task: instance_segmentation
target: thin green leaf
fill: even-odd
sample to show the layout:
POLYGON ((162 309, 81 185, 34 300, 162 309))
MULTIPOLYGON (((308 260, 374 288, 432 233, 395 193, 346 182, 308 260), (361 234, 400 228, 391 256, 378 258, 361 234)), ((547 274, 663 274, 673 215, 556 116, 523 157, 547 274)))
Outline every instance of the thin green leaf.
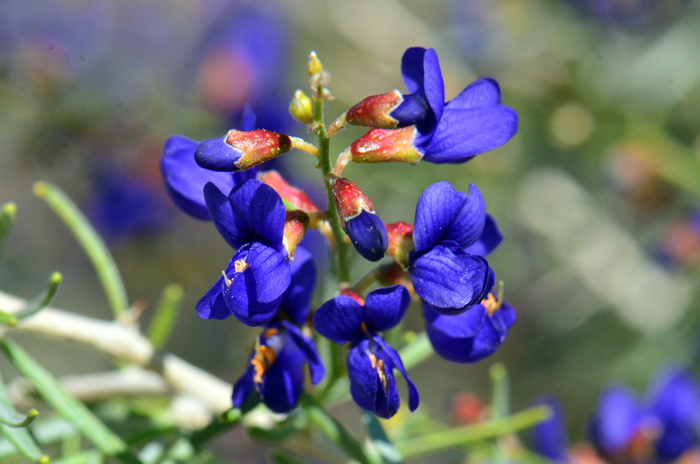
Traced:
POLYGON ((493 419, 500 419, 505 417, 509 414, 510 404, 510 384, 507 370, 502 364, 498 363, 492 365, 489 372, 493 387, 492 396, 491 414, 493 419))
POLYGON ((308 464, 308 461, 302 459, 294 455, 287 451, 279 451, 272 455, 272 461, 278 464, 308 464))
MULTIPOLYGON (((49 459, 38 447, 28 432, 25 428, 19 428, 3 424, 0 424, 0 432, 11 442, 15 449, 27 459, 33 462, 43 464, 47 463, 49 459)), ((0 404, 22 418, 23 417, 15 412, 11 407, 6 395, 4 387, 4 383, 0 377, 0 404)))
POLYGON ((35 409, 31 409, 27 415, 25 416, 15 411, 12 407, 7 404, 0 402, 0 422, 8 426, 17 428, 28 426, 38 415, 38 411, 35 409))
POLYGON ((552 413, 551 409, 547 406, 531 408, 505 418, 490 421, 477 424, 419 436, 396 444, 396 447, 406 459, 419 455, 489 439, 495 438, 529 428, 550 418, 552 413))
POLYGON ((90 259, 106 294, 110 306, 114 315, 118 319, 128 310, 128 299, 122 279, 117 267, 105 243, 90 224, 84 215, 67 195, 57 187, 45 182, 36 182, 33 187, 34 194, 44 200, 66 225, 72 233, 90 259))
POLYGON ((384 460, 386 462, 390 464, 401 464, 403 461, 403 457, 399 451, 394 446, 389 439, 382 425, 374 414, 363 409, 363 420, 367 427, 369 433, 373 440, 374 445, 384 460))
POLYGON ((176 284, 170 284, 162 292, 155 314, 148 331, 148 337, 152 344, 157 349, 163 348, 175 324, 184 292, 181 286, 176 284))
POLYGON ((13 327, 17 325, 18 321, 14 314, 10 314, 0 310, 0 324, 2 324, 13 327))
POLYGON ((5 203, 0 210, 0 254, 2 253, 3 247, 6 240, 13 225, 16 214, 16 205, 13 203, 5 203))
POLYGON ((40 294, 28 301, 23 309, 14 314, 19 321, 30 317, 49 305, 55 296, 62 281, 62 275, 58 272, 54 272, 50 277, 47 288, 40 294))
POLYGON ((102 454, 97 450, 89 450, 67 457, 63 458, 59 460, 52 461, 52 464, 97 464, 102 462, 102 454))
POLYGON ((361 444, 350 435, 341 424, 332 417, 310 396, 306 394, 302 396, 302 403, 310 421, 331 441, 347 453, 348 456, 356 460, 362 464, 381 464, 381 461, 378 462, 375 457, 365 451, 361 444))
POLYGON ((37 390, 46 402, 50 405, 65 419, 78 429, 83 435, 100 449, 105 454, 114 456, 126 464, 140 463, 137 457, 128 451, 126 444, 100 421, 87 407, 68 394, 53 376, 33 359, 21 348, 12 341, 6 339, 0 341, 0 345, 9 359, 21 374, 33 383, 37 390))

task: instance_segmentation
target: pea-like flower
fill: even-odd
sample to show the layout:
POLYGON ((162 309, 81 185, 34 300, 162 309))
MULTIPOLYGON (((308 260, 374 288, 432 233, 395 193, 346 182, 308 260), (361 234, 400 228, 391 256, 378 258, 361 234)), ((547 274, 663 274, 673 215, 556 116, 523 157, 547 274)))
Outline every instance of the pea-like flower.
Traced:
POLYGON ((407 49, 402 60, 402 75, 409 94, 403 96, 397 91, 381 96, 370 97, 348 111, 346 117, 349 123, 376 127, 351 145, 350 152, 355 162, 374 162, 401 161, 413 163, 423 160, 435 163, 459 163, 467 161, 475 156, 503 145, 517 133, 518 120, 516 112, 511 108, 501 104, 501 94, 499 84, 492 78, 482 78, 471 84, 450 102, 445 103, 444 85, 437 55, 433 49, 416 48, 407 49))
POLYGON ((486 259, 479 255, 470 254, 467 250, 478 244, 478 251, 488 251, 500 242, 500 236, 494 222, 485 230, 487 222, 483 197, 476 186, 470 184, 469 195, 456 191, 448 182, 439 182, 428 187, 421 195, 417 204, 413 234, 414 251, 409 254, 408 268, 416 293, 436 311, 442 314, 458 314, 465 311, 485 298, 495 283, 495 277, 486 259))
MULTIPOLYGON (((234 185, 255 176, 255 170, 250 170, 237 173, 212 171, 201 167, 195 162, 195 152, 198 142, 182 136, 176 135, 167 139, 164 146, 160 165, 166 191, 173 202, 184 212, 198 219, 205 220, 212 220, 205 202, 203 189, 206 184, 210 182, 214 184, 223 192, 230 192, 234 185)), ((246 105, 241 125, 241 130, 251 130, 255 125, 256 117, 249 105, 246 105)))
POLYGON ((397 368, 404 377, 408 385, 409 393, 409 407, 412 412, 418 407, 419 399, 418 391, 406 373, 398 353, 376 333, 393 328, 400 322, 410 302, 409 292, 400 284, 371 291, 365 301, 355 292, 347 291, 323 304, 315 313, 313 319, 314 326, 320 334, 336 343, 352 343, 347 365, 352 397, 359 406, 384 418, 392 417, 397 411, 400 403, 393 372, 397 368))
POLYGON ((565 426, 563 412, 560 403, 556 398, 549 396, 539 397, 534 403, 534 406, 541 406, 545 405, 552 409, 552 416, 548 419, 534 426, 531 431, 533 450, 551 461, 564 463, 568 462, 569 441, 565 426))
POLYGON ((516 322, 516 312, 508 303, 501 300, 491 292, 487 297, 469 310, 457 315, 444 315, 437 312, 427 303, 423 302, 423 310, 426 321, 426 331, 430 341, 436 353, 447 360, 458 363, 473 363, 481 360, 491 355, 505 342, 509 328, 516 322))
POLYGON ((288 259, 291 254, 284 246, 284 233, 286 213, 281 198, 272 188, 256 180, 250 180, 235 186, 227 197, 214 184, 208 183, 204 189, 207 206, 216 227, 227 243, 237 250, 223 274, 197 304, 197 312, 201 318, 223 319, 233 314, 239 321, 252 326, 264 325, 274 317, 284 294, 291 282, 291 272, 288 259))
POLYGON ((274 412, 281 413, 289 412, 297 406, 303 390, 304 374, 303 369, 304 363, 308 363, 313 385, 318 383, 324 378, 325 370, 313 341, 302 333, 300 329, 288 322, 284 321, 266 328, 254 345, 247 369, 234 385, 232 401, 234 407, 240 407, 252 391, 255 389, 265 405, 274 412))

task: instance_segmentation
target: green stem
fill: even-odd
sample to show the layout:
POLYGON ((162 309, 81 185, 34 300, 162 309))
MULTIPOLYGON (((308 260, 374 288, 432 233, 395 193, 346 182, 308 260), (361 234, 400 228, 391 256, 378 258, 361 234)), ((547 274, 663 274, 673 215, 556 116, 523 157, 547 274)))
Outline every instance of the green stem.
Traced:
POLYGON ((405 458, 407 458, 483 440, 495 438, 529 428, 551 417, 551 409, 546 406, 539 406, 514 414, 509 417, 490 421, 477 424, 434 433, 412 438, 394 445, 405 458))
POLYGON ((347 284, 350 280, 350 271, 348 249, 348 245, 345 241, 345 233, 343 232, 339 216, 329 182, 328 177, 332 172, 332 168, 330 160, 330 140, 323 122, 323 100, 319 95, 316 99, 314 116, 314 120, 317 126, 317 133, 319 140, 319 150, 318 154, 319 166, 323 174, 328 200, 328 209, 327 213, 328 221, 331 227, 336 244, 337 250, 337 269, 339 281, 347 284))

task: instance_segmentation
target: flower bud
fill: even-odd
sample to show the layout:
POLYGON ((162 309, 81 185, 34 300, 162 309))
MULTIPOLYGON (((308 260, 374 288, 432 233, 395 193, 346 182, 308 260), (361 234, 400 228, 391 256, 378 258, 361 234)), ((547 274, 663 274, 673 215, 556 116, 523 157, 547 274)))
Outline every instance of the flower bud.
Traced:
POLYGON ((388 246, 386 254, 390 256, 404 269, 408 269, 409 253, 414 250, 414 246, 412 234, 413 230, 413 226, 404 222, 396 222, 398 223, 387 224, 386 227, 388 235, 388 246))
POLYGON ((302 190, 288 184, 277 171, 271 170, 259 174, 258 178, 260 181, 273 188, 282 199, 293 206, 302 211, 310 213, 317 213, 322 211, 302 190))
POLYGON ((417 296, 409 274, 404 270, 395 262, 380 266, 377 275, 377 279, 380 284, 385 286, 398 285, 404 286, 409 292, 412 298, 416 298, 417 296))
POLYGON ((314 50, 310 54, 308 63, 307 64, 307 69, 310 76, 313 76, 322 72, 323 72, 323 67, 314 50))
POLYGON ((313 102, 303 91, 297 90, 294 95, 289 107, 289 111, 292 117, 297 121, 306 124, 313 122, 313 102))
POLYGON ((350 150, 353 162, 364 163, 375 163, 397 161, 415 164, 423 157, 423 153, 418 150, 413 143, 418 134, 414 126, 410 126, 405 128, 392 130, 378 129, 373 129, 359 139, 352 143, 350 150))
POLYGON ((296 247, 300 243, 304 236, 309 224, 309 218, 307 214, 301 211, 287 211, 286 214, 282 243, 287 253, 289 260, 293 259, 296 247))
POLYGON ((343 228, 349 237, 356 250, 366 259, 370 261, 378 261, 383 257, 388 245, 388 238, 386 229, 380 218, 376 214, 372 203, 356 185, 348 180, 331 175, 329 179, 335 203, 338 210, 343 228))
POLYGON ((195 153, 195 159, 198 165, 206 169, 217 171, 236 171, 248 169, 263 163, 279 155, 288 151, 292 148, 292 142, 287 135, 260 129, 249 131, 239 131, 232 128, 225 137, 204 140, 198 144, 195 153))
POLYGON ((417 124, 425 118, 429 109, 427 101, 418 94, 403 95, 397 90, 385 94, 368 97, 348 110, 346 114, 346 121, 350 124, 376 128, 389 129, 401 128, 417 124))
POLYGON ((364 306, 365 302, 365 300, 360 294, 355 291, 351 289, 344 289, 340 291, 340 295, 349 297, 356 301, 360 305, 364 306))

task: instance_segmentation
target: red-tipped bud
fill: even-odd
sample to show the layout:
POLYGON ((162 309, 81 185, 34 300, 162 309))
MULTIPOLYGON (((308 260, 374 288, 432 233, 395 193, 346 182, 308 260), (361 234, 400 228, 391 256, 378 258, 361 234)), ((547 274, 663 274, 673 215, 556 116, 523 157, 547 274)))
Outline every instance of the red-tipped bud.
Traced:
POLYGON ((402 222, 386 224, 388 236, 388 246, 386 254, 390 256, 404 269, 408 268, 409 253, 414 250, 414 244, 412 235, 413 229, 413 225, 402 222))
POLYGON ((312 213, 316 213, 321 212, 320 208, 301 190, 288 184, 277 171, 271 170, 259 174, 258 179, 275 190, 282 199, 302 211, 312 213))
POLYGON ((349 289, 345 289, 340 291, 340 295, 347 296, 351 298, 361 305, 364 306, 365 302, 365 299, 358 293, 353 290, 349 289))
POLYGON ((385 94, 372 96, 366 98, 348 110, 345 116, 346 122, 353 125, 390 129, 396 128, 399 121, 389 114, 405 100, 398 90, 393 91, 385 94))
POLYGON ((243 152, 243 155, 236 165, 241 170, 248 169, 258 165, 292 149, 292 143, 290 139, 287 135, 260 129, 249 131, 240 131, 233 129, 228 132, 225 141, 227 144, 243 152))
POLYGON ((296 247, 300 243, 304 236, 309 224, 309 218, 306 213, 296 210, 298 211, 287 211, 286 216, 283 235, 283 245, 286 251, 287 251, 288 259, 293 259, 296 247))
POLYGON ((389 130, 381 129, 373 129, 359 139, 352 143, 350 151, 351 151, 353 161, 360 163, 375 163, 396 161, 416 164, 424 155, 415 147, 413 142, 418 133, 414 126, 410 126, 402 129, 389 130))
POLYGON ((356 217, 363 211, 375 214, 374 208, 371 202, 359 188, 359 187, 347 179, 338 177, 331 175, 329 181, 338 212, 340 216, 343 227, 347 221, 356 217))

